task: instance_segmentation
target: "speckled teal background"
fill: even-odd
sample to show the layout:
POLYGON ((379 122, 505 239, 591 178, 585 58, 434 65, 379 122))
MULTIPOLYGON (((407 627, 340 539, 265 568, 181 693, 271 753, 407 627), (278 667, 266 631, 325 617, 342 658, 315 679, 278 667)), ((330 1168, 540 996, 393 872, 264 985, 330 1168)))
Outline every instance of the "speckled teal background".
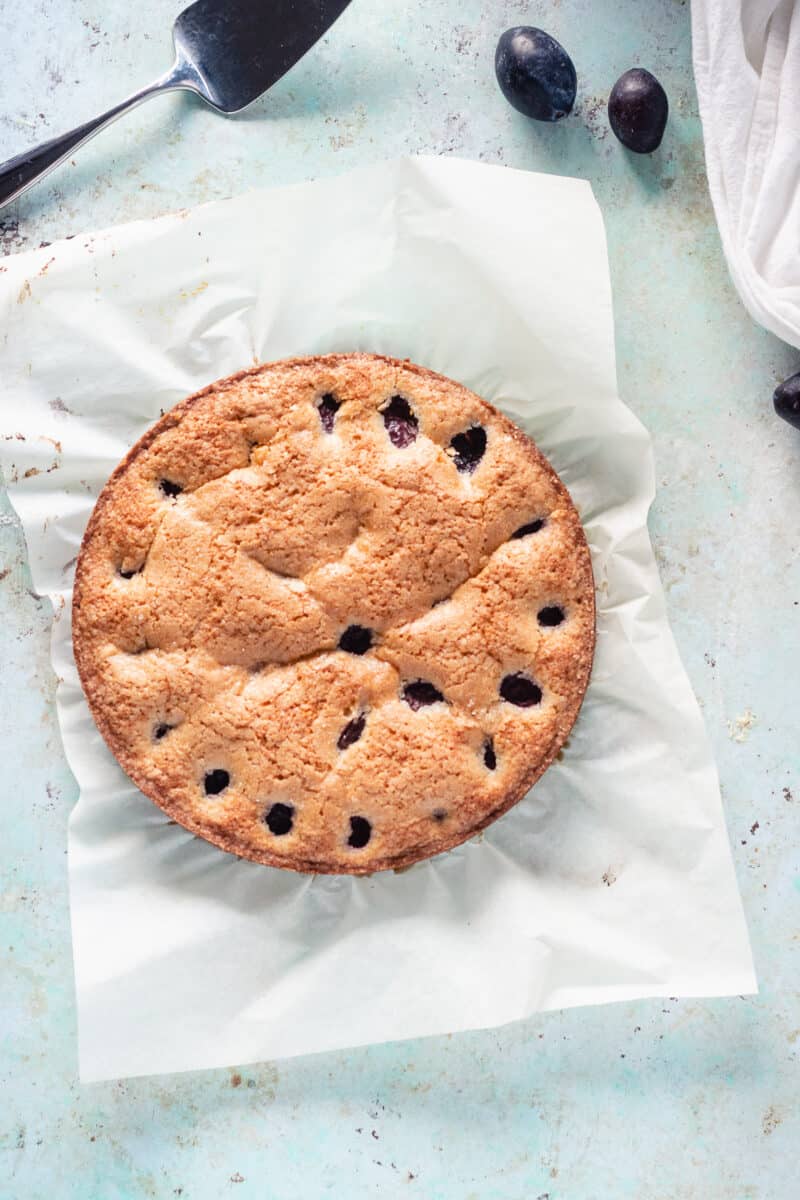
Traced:
MULTIPOLYGON (((77 792, 60 747, 48 653, 49 606, 32 595, 21 532, 6 499, 0 500, 1 1003, 0 1199, 109 1200, 136 1198, 302 1200, 416 1196, 436 1200, 796 1200, 797 1179, 800 919, 798 678, 800 661, 800 576, 797 529, 800 495, 800 435, 774 418, 769 397, 776 380, 799 367, 798 356, 750 323, 728 280, 708 198, 690 60, 689 10, 681 0, 459 0, 410 5, 355 0, 331 35, 246 115, 226 122, 185 96, 155 100, 106 133, 43 185, 0 216, 0 243, 7 254, 65 235, 269 184, 314 177, 407 152, 452 154, 590 178, 606 217, 615 300, 621 393, 655 437, 659 488, 651 523, 674 629, 716 749, 733 848, 762 988, 760 996, 719 1001, 646 1002, 554 1014, 501 1030, 349 1051, 255 1067, 78 1086, 65 850, 67 817, 77 792), (577 111, 555 129, 530 123, 506 106, 493 81, 493 46, 502 29, 520 22, 541 25, 563 41, 575 59, 580 79, 577 111), (619 72, 638 62, 658 73, 673 110, 663 148, 650 159, 631 158, 607 131, 603 100, 619 72)), ((145 0, 134 6, 75 0, 0 1, 0 158, 85 118, 164 69, 169 60, 169 24, 180 4, 145 0)), ((0 433, 8 430, 0 380, 0 433)))

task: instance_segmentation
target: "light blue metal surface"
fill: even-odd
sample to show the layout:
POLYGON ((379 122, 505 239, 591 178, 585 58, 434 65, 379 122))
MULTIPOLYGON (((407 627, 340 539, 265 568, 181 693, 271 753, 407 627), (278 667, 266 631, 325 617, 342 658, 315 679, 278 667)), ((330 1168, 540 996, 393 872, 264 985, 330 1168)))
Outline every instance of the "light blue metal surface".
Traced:
MULTIPOLYGON (((710 208, 691 70, 688 5, 680 0, 431 1, 414 7, 355 0, 332 34, 246 115, 226 122, 184 96, 155 102, 111 130, 0 218, 0 242, 6 254, 73 232, 158 213, 247 188, 317 176, 406 152, 448 153, 589 178, 605 212, 614 285, 621 393, 654 434, 660 486, 651 521, 676 635, 716 748, 733 848, 763 990, 758 998, 628 1004, 552 1015, 501 1030, 351 1051, 262 1066, 80 1087, 77 1080, 65 851, 67 814, 77 794, 60 747, 48 654, 48 607, 32 595, 21 535, 5 498, 0 503, 0 739, 3 787, 1 867, 3 1046, 0 1083, 0 1198, 11 1200, 112 1200, 144 1197, 296 1199, 419 1196, 431 1200, 791 1200, 797 1197, 800 903, 797 681, 800 662, 800 436, 773 416, 769 397, 776 380, 800 366, 796 355, 751 324, 728 281, 710 208), (579 68, 579 111, 556 128, 531 124, 506 106, 493 79, 493 45, 504 27, 538 23, 565 43, 579 68), (668 93, 673 110, 663 148, 651 159, 628 156, 607 130, 603 100, 621 70, 638 63, 656 72, 668 93)), ((146 0, 135 6, 39 0, 0 7, 3 72, 0 159, 97 112, 169 64, 169 25, 180 4, 146 0)))

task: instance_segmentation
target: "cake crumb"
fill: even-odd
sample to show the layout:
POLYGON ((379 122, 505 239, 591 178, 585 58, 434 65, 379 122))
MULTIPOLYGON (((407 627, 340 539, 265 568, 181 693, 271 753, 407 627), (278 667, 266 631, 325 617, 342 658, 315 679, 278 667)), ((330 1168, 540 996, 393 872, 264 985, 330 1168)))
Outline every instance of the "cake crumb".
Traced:
POLYGON ((749 707, 741 716, 727 722, 728 734, 729 738, 738 743, 744 743, 748 739, 750 731, 758 719, 749 707))

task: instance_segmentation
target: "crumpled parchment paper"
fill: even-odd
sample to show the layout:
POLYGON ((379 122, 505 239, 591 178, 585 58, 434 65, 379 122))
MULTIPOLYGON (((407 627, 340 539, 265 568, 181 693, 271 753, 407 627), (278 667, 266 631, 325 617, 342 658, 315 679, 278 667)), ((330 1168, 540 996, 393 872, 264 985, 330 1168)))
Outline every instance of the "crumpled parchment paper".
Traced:
POLYGON ((69 866, 81 1068, 83 1080, 215 1066, 499 1024, 542 1010, 641 997, 736 994, 755 990, 753 967, 725 829, 716 772, 698 709, 670 633, 645 519, 655 484, 649 437, 617 397, 611 297, 603 223, 588 183, 447 159, 404 159, 334 179, 253 193, 181 213, 75 238, 0 262, 0 460, 26 534, 35 586, 55 604, 52 650, 65 752, 81 788, 69 832, 69 866), (535 438, 565 480, 579 506, 593 554, 599 610, 596 664, 584 709, 564 754, 523 802, 474 841, 411 870, 364 879, 299 876, 230 857, 176 827, 127 780, 94 728, 70 654, 70 595, 75 556, 95 498, 114 466, 161 412, 194 389, 258 360, 353 348, 406 356, 460 380, 507 412, 535 438))

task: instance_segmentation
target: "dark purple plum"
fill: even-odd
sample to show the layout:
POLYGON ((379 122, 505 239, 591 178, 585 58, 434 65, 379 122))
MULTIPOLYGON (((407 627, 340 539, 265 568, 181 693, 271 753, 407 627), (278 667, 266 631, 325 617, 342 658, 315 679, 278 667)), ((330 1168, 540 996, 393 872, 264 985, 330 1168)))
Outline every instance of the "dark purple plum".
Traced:
POLYGON ((498 84, 507 101, 517 110, 527 116, 540 121, 553 122, 567 115, 571 110, 575 100, 577 80, 574 64, 562 46, 543 30, 528 26, 516 26, 502 33, 496 48, 495 67, 498 84))
POLYGON ((350 833, 348 839, 348 845, 353 848, 360 849, 367 845, 370 839, 372 830, 371 824, 366 818, 359 816, 352 816, 350 819, 350 833))
POLYGON ((390 440, 395 447, 402 449, 412 444, 417 439, 419 421, 405 398, 399 395, 394 395, 389 403, 382 411, 384 424, 390 440))
POLYGON ((650 72, 642 68, 634 68, 625 72, 617 81, 612 89, 608 103, 609 122, 616 137, 627 148, 636 153, 647 154, 656 150, 661 143, 667 121, 669 108, 667 96, 661 84, 650 72))
POLYGON ((776 413, 796 428, 800 429, 800 371, 784 380, 775 391, 773 398, 776 413))
POLYGON ((265 822, 274 836, 284 836, 291 832, 294 819, 294 807, 279 802, 272 805, 266 815, 265 822))
POLYGON ((343 632, 339 640, 339 648, 349 653, 357 655, 363 655, 371 648, 373 637, 371 629, 356 624, 348 626, 343 632))

